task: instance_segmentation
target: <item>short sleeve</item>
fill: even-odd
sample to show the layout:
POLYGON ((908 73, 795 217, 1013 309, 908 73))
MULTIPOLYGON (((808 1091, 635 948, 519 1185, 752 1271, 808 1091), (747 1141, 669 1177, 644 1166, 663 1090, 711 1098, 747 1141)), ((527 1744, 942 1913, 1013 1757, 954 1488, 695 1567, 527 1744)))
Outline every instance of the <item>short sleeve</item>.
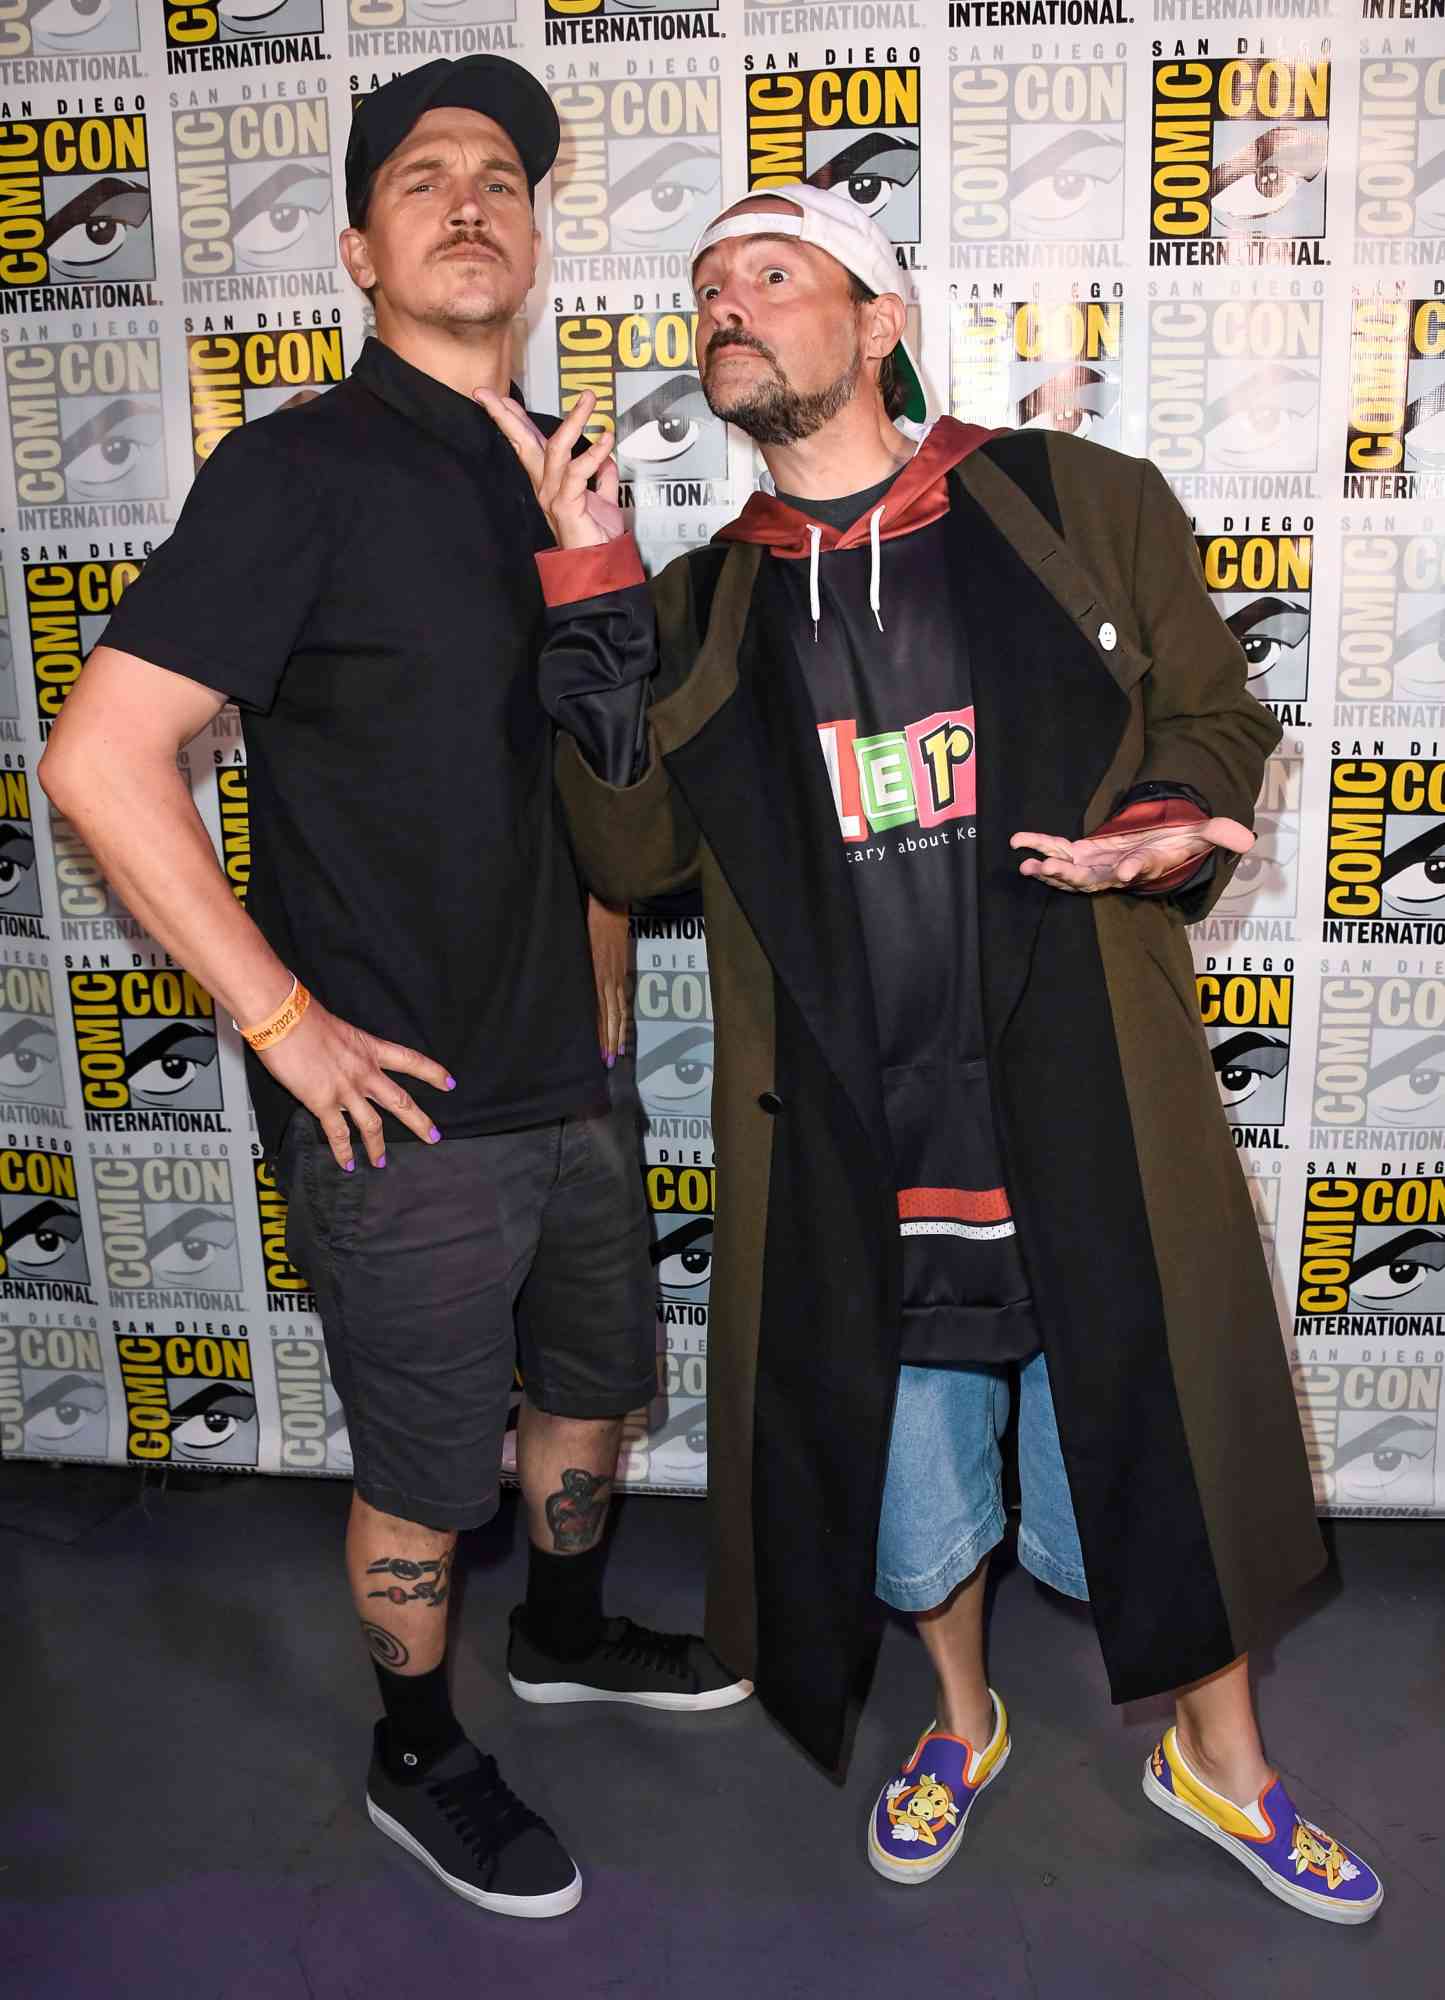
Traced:
POLYGON ((124 595, 104 632, 101 642, 206 685, 256 711, 269 709, 321 589, 329 555, 325 513, 314 473, 293 449, 273 440, 264 421, 233 431, 202 466, 169 539, 154 553, 124 595))

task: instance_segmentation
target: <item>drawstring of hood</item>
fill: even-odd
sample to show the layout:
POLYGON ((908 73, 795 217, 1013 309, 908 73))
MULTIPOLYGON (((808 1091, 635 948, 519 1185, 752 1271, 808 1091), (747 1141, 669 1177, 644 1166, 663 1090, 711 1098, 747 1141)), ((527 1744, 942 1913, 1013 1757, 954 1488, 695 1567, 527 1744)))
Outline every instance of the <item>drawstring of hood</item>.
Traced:
POLYGON ((818 642, 821 611, 819 577, 820 548, 823 530, 819 525, 810 523, 807 530, 810 538, 809 601, 815 646, 818 642))
POLYGON ((871 555, 869 601, 879 632, 884 630, 881 614, 881 535, 880 526, 885 510, 886 502, 879 505, 870 516, 870 541, 871 555))

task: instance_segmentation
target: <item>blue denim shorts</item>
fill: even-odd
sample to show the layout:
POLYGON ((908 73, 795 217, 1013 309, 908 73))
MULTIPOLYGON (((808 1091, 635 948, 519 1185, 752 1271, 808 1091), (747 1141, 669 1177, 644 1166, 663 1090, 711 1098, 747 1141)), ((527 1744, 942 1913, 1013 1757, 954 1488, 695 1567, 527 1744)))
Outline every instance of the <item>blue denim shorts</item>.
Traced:
MULTIPOLYGON (((877 1548, 875 1589, 884 1602, 901 1611, 919 1612, 939 1606, 1002 1538, 1005 1526, 999 1444, 1010 1408, 1009 1370, 1002 1366, 904 1366, 900 1373, 877 1548)), ((1022 1506, 1018 1558, 1031 1573, 1065 1595, 1082 1600, 1088 1596, 1082 1556, 1061 1450, 1044 1356, 1040 1353, 1019 1368, 1018 1450, 1022 1506)))

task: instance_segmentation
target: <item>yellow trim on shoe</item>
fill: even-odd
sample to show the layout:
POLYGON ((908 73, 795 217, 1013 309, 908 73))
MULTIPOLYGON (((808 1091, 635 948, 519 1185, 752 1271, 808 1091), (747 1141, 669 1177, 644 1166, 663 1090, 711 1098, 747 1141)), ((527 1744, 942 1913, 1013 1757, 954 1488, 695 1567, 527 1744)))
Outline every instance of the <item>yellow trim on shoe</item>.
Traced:
POLYGON ((1171 1770, 1175 1794, 1196 1812, 1224 1831, 1238 1838, 1255 1843, 1272 1839, 1275 1829, 1263 1810, 1262 1799, 1276 1780, 1272 1776, 1251 1807, 1242 1807, 1206 1785, 1191 1769, 1178 1746, 1175 1727, 1170 1725, 1163 1739, 1162 1748, 1171 1770))

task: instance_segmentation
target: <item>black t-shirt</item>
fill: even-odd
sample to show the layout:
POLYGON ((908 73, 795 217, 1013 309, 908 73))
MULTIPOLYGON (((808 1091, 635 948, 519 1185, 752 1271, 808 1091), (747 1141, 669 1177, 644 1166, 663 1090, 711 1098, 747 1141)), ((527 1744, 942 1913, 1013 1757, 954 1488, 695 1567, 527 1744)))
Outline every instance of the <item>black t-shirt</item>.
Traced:
MULTIPOLYGON (((884 1101, 898 1178, 904 1288, 903 1356, 913 1362, 1003 1361, 1035 1352, 1037 1331, 999 1158, 985 1053, 977 953, 976 787, 989 750, 977 740, 966 636, 949 580, 948 524, 945 519, 882 544, 879 554, 882 631, 870 609, 871 547, 824 552, 818 566, 820 614, 815 642, 809 603, 809 559, 776 559, 763 565, 763 588, 775 596, 763 615, 794 631, 838 814, 839 861, 851 877, 863 931, 878 1021, 884 1101)), ((872 494, 838 501, 790 503, 820 519, 822 505, 835 509, 830 525, 850 524, 879 503, 872 494)))
MULTIPOLYGON (((175 530, 120 602, 104 642, 232 696, 245 712, 253 854, 248 910, 281 958, 330 1010, 373 1034, 408 1044, 444 1063, 458 1080, 453 1094, 402 1080, 450 1138, 520 1127, 583 1110, 603 1093, 583 901, 552 786, 553 729, 534 692, 542 602, 533 556, 552 539, 513 451, 478 406, 369 340, 348 382, 301 408, 278 412, 232 432, 201 470, 175 530)), ((247 1064, 262 1143, 276 1149, 295 1102, 253 1058, 247 1064)), ((388 1143, 413 1136, 388 1116, 388 1143)))

